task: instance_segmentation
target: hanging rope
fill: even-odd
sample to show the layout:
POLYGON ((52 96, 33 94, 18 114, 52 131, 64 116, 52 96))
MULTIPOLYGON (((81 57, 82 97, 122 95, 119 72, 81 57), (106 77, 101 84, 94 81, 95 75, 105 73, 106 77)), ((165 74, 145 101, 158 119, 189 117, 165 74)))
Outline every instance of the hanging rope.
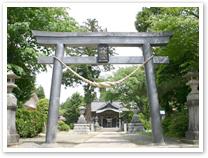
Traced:
MULTIPOLYGON (((133 75, 138 69, 139 71, 140 66, 139 66, 133 71, 129 74, 123 78, 119 80, 115 81, 111 81, 99 82, 95 82, 87 79, 83 77, 76 72, 71 68, 65 64, 65 63, 55 56, 51 56, 57 60, 63 65, 77 77, 87 83, 93 86, 101 88, 109 88, 119 84, 123 82, 133 75)), ((143 62, 142 66, 143 66, 150 61, 153 57, 153 56, 154 55, 150 56, 147 60, 143 62)))

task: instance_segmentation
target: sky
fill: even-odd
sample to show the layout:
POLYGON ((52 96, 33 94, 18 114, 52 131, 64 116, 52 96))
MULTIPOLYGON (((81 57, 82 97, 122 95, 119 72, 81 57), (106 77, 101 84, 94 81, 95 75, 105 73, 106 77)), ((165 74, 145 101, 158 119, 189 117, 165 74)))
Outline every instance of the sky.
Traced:
MULTIPOLYGON (((107 28, 108 33, 109 32, 137 32, 134 25, 135 20, 138 12, 141 11, 142 7, 134 3, 79 3, 72 3, 74 4, 70 4, 70 6, 69 15, 75 19, 79 24, 83 24, 86 20, 87 19, 91 18, 92 19, 94 18, 98 20, 99 25, 103 28, 107 28)), ((50 93, 52 70, 50 67, 47 72, 43 72, 37 75, 36 83, 37 85, 41 85, 44 89, 45 94, 47 99, 49 99, 50 93)), ((74 87, 67 87, 66 89, 64 85, 62 85, 61 90, 60 102, 62 103, 75 92, 78 92, 83 95, 84 93, 82 86, 74 87)), ((117 47, 115 52, 119 54, 117 55, 126 56, 137 56, 141 55, 141 51, 139 48, 131 47, 117 47)), ((125 65, 115 65, 116 69, 114 71, 118 69, 120 67, 127 66, 125 65)), ((99 98, 99 91, 100 90, 96 89, 98 96, 99 98)), ((109 72, 108 75, 113 73, 109 72)), ((100 73, 102 74, 100 75, 106 75, 104 74, 100 73)))

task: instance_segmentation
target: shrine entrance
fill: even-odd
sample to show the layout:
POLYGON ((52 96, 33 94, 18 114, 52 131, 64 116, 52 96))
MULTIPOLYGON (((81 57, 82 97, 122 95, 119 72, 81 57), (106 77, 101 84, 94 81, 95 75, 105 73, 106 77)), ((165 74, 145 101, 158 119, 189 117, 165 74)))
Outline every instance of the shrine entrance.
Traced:
POLYGON ((119 113, 114 111, 108 110, 99 114, 98 115, 98 120, 101 127, 106 128, 117 128, 115 127, 119 128, 119 113))
MULTIPOLYGON (((145 68, 145 72, 146 76, 147 86, 150 108, 153 139, 153 143, 164 143, 162 132, 160 118, 160 108, 158 99, 158 95, 156 86, 154 70, 154 64, 168 63, 168 57, 163 57, 153 56, 152 47, 167 44, 171 35, 170 33, 160 33, 142 32, 138 33, 130 32, 121 32, 123 33, 115 32, 54 32, 32 31, 33 35, 37 40, 38 44, 48 45, 52 45, 56 47, 55 56, 49 57, 39 57, 39 63, 46 64, 53 64, 53 70, 51 88, 48 119, 47 128, 46 139, 46 143, 55 143, 56 139, 56 135, 58 118, 58 113, 62 75, 62 70, 64 66, 70 69, 66 64, 143 64, 145 68), (80 57, 64 57, 64 46, 91 46, 98 47, 98 56, 80 57), (143 52, 143 56, 139 57, 122 57, 110 56, 106 51, 108 46, 137 47, 142 47, 143 52)), ((110 82, 98 83, 90 81, 80 76, 79 76, 82 80, 93 86, 102 87, 108 87, 112 86, 121 82, 110 82)), ((113 119, 111 120, 106 120, 108 125, 113 124, 113 119)))

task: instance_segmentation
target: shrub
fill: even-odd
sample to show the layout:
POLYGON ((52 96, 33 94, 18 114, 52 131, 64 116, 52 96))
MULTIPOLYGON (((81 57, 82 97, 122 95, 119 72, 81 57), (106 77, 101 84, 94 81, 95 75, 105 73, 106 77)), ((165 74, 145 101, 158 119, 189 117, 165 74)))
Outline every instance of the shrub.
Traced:
POLYGON ((43 114, 36 110, 33 111, 22 108, 20 108, 17 110, 16 117, 16 122, 17 132, 19 133, 20 137, 25 137, 23 138, 29 137, 33 137, 38 135, 42 130, 43 124, 44 126, 44 121, 43 114))
POLYGON ((183 110, 185 111, 177 112, 175 112, 169 116, 166 116, 162 123, 164 132, 166 136, 181 138, 185 136, 185 132, 187 131, 188 127, 188 115, 187 111, 183 110))
POLYGON ((70 128, 69 125, 68 125, 63 121, 59 121, 58 124, 58 130, 61 131, 69 131, 70 128))
POLYGON ((146 130, 150 130, 151 128, 151 124, 150 120, 147 120, 144 115, 143 113, 139 113, 139 119, 143 125, 145 129, 146 130))
POLYGON ((47 121, 48 113, 49 102, 48 99, 44 98, 45 99, 40 99, 38 102, 37 107, 37 111, 39 111, 42 115, 43 113, 45 123, 47 121))
MULTIPOLYGON (((70 129, 74 129, 74 123, 70 123, 69 125, 70 129)), ((68 124, 67 123, 67 125, 68 125, 68 124)))

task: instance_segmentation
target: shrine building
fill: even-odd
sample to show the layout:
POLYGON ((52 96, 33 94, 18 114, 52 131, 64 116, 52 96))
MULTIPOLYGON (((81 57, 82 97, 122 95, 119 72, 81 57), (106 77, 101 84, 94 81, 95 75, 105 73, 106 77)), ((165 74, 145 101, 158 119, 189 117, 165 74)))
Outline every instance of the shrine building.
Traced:
POLYGON ((100 126, 100 127, 107 128, 120 128, 122 123, 121 120, 121 114, 123 111, 127 111, 127 110, 123 105, 121 102, 101 102, 95 101, 91 103, 91 115, 92 121, 95 121, 96 116, 98 118, 98 122, 100 126))

